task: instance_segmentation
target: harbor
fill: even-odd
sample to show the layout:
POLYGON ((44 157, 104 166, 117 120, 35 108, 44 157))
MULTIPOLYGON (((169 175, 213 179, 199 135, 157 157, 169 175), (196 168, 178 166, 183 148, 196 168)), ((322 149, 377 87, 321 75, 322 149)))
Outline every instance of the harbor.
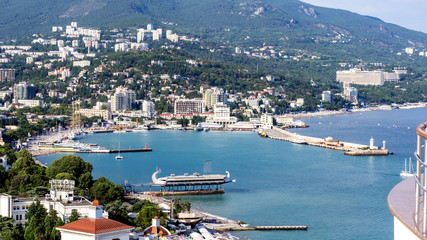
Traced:
MULTIPOLYGON (((359 114, 347 114, 325 117, 315 117, 305 120, 311 127, 297 130, 299 134, 317 137, 332 136, 345 142, 365 143, 369 147, 369 138, 386 139, 388 147, 396 155, 362 157, 344 156, 341 151, 335 151, 261 138, 253 132, 228 131, 211 131, 207 132, 187 131, 150 131, 146 133, 121 133, 121 146, 137 148, 146 143, 156 151, 149 153, 141 153, 129 154, 125 156, 126 161, 118 161, 112 156, 101 154, 77 154, 94 166, 93 177, 105 176, 117 183, 125 179, 134 184, 150 182, 151 176, 157 167, 162 167, 162 177, 175 173, 180 174, 201 171, 206 156, 214 162, 213 171, 218 173, 227 170, 237 179, 236 183, 224 185, 225 194, 201 195, 190 195, 193 208, 204 213, 211 213, 237 222, 241 220, 255 226, 297 226, 304 225, 308 226, 308 231, 250 231, 230 232, 241 239, 268 239, 272 240, 289 239, 345 239, 349 236, 359 239, 393 239, 392 216, 389 212, 384 198, 392 187, 401 179, 400 172, 404 164, 404 158, 413 155, 412 138, 414 129, 419 123, 417 116, 424 114, 426 109, 412 109, 408 110, 375 111, 359 114)), ((113 133, 101 133, 84 137, 85 141, 116 149, 118 145, 117 138, 112 137, 113 133)), ((38 157, 40 161, 48 165, 63 155, 62 153, 38 157)), ((182 200, 190 197, 181 196, 182 200)))
POLYGON ((273 127, 272 129, 265 129, 264 132, 267 137, 273 139, 291 142, 297 144, 307 145, 320 147, 335 150, 344 151, 344 154, 354 156, 366 156, 375 155, 373 156, 387 155, 389 154, 388 149, 385 148, 385 142, 383 142, 383 147, 379 148, 373 146, 373 139, 371 138, 370 146, 336 140, 330 137, 322 138, 311 137, 305 136, 295 133, 290 132, 277 127, 273 127))

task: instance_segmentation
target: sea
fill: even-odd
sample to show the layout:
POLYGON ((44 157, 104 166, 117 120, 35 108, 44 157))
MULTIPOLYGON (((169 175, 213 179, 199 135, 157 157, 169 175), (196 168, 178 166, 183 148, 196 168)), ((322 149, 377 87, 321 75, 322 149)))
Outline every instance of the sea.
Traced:
MULTIPOLYGON (((406 159, 413 158, 416 141, 415 129, 421 123, 427 121, 427 108, 416 109, 364 112, 302 119, 310 127, 290 130, 299 134, 324 138, 330 136, 337 140, 369 145, 370 138, 374 138, 374 145, 381 147, 386 140, 386 146, 393 155, 383 156, 345 156, 343 152, 260 137, 254 132, 224 131, 199 132, 195 131, 165 130, 121 134, 109 133, 88 135, 80 141, 95 144, 108 148, 139 148, 146 146, 153 148, 153 152, 122 153, 123 160, 115 160, 115 154, 76 154, 93 164, 93 175, 95 179, 102 175, 118 184, 126 180, 147 190, 153 174, 157 168, 161 169, 160 177, 172 174, 202 173, 206 170, 205 161, 210 159, 208 172, 223 174, 228 171, 236 182, 223 185, 226 194, 184 197, 191 202, 193 208, 253 225, 308 225, 308 231, 268 231, 236 232, 232 233, 242 239, 267 239, 271 240, 296 239, 393 239, 393 217, 388 208, 387 197, 391 189, 403 179, 399 175, 406 159)), ((37 157, 40 161, 49 164, 64 154, 57 154, 37 157)))

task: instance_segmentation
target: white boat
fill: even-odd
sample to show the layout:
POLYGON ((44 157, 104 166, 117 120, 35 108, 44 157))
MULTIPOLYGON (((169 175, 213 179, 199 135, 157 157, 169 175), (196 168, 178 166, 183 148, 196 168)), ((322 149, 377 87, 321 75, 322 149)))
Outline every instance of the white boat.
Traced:
POLYGON ((415 173, 411 162, 411 158, 409 158, 409 162, 407 166, 407 160, 405 157, 405 161, 404 170, 401 171, 400 176, 403 177, 410 177, 415 175, 415 173))
POLYGON ((115 159, 123 159, 123 156, 120 155, 120 133, 119 135, 119 140, 118 151, 118 155, 115 156, 115 159))

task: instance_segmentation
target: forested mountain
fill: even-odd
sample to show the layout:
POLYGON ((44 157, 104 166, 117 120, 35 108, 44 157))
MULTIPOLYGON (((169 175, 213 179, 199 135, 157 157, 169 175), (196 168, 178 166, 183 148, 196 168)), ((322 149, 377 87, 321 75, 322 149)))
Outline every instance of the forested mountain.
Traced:
POLYGON ((364 16, 342 10, 317 7, 295 0, 156 0, 69 0, 65 1, 51 0, 1 0, 0 8, 0 40, 7 40, 50 31, 52 25, 66 25, 73 21, 78 21, 81 26, 104 28, 119 27, 143 27, 148 23, 153 23, 157 28, 172 29, 177 32, 200 37, 202 41, 207 41, 241 46, 245 47, 264 44, 303 49, 333 56, 340 55, 346 55, 353 58, 365 57, 371 55, 386 59, 393 52, 400 51, 405 47, 412 46, 423 49, 427 44, 427 34, 410 30, 391 24, 386 23, 374 17, 364 16))

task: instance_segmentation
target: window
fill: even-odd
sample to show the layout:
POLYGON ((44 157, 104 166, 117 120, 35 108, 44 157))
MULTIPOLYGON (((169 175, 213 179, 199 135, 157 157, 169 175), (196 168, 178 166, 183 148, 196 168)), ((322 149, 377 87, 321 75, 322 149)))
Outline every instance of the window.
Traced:
POLYGON ((17 215, 15 216, 16 220, 20 220, 18 218, 20 217, 17 215))
POLYGON ((18 215, 20 216, 20 220, 22 220, 22 215, 18 215))

